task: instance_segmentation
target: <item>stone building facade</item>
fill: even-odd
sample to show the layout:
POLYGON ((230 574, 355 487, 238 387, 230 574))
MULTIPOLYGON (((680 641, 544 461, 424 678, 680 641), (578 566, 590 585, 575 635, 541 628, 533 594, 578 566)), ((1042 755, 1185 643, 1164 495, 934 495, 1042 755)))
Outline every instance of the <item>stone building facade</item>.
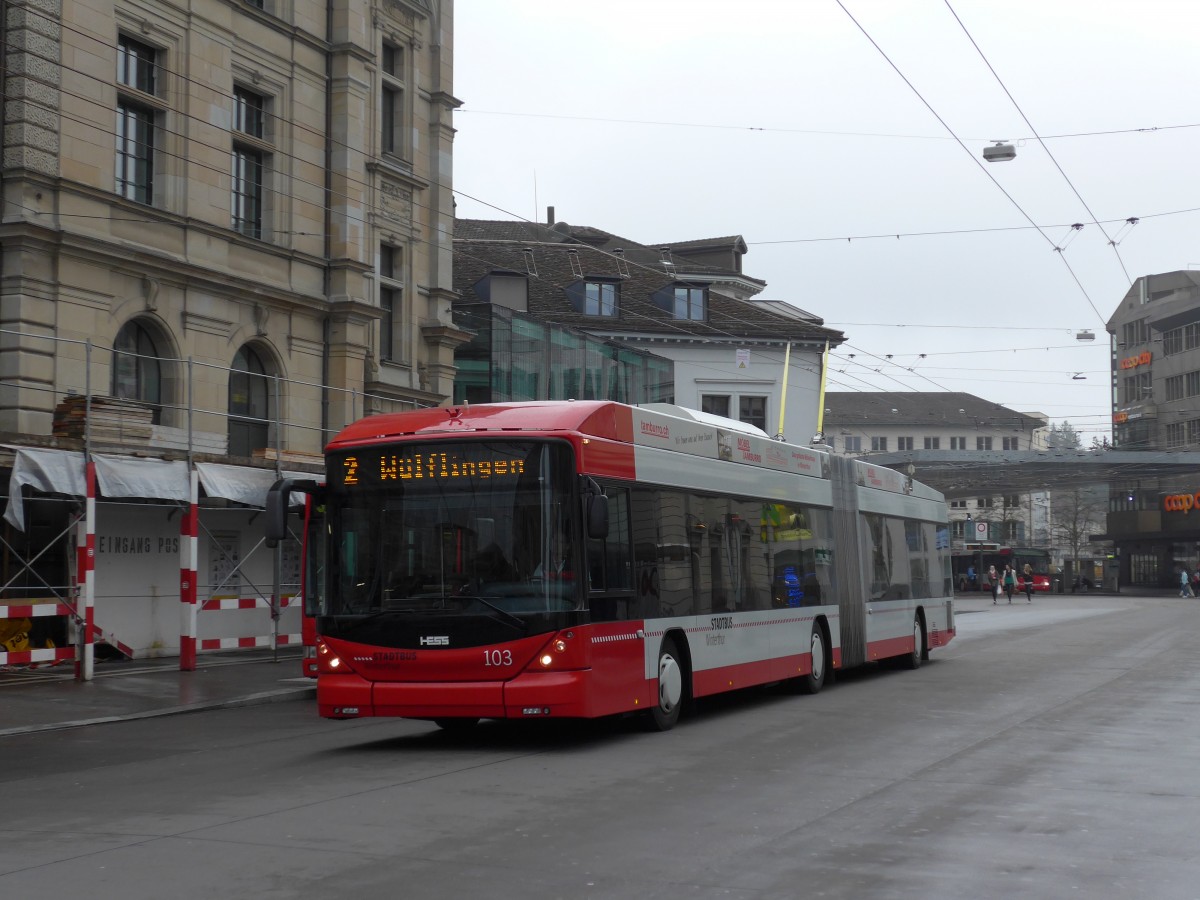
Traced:
POLYGON ((152 420, 153 431, 118 428, 117 445, 178 446, 182 432, 207 436, 196 446, 241 458, 264 446, 315 454, 331 432, 365 413, 444 402, 453 392, 455 346, 468 338, 451 322, 452 146, 452 2, 448 0, 244 0, 4 0, 3 218, 0 224, 0 430, 10 437, 50 436, 56 412, 69 397, 116 398, 152 420))

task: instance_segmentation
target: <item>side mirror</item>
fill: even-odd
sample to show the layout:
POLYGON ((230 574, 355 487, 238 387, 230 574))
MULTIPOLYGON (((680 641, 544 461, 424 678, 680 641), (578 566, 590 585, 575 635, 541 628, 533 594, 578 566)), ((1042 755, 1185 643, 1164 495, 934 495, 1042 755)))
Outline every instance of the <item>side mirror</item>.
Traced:
POLYGON ((265 508, 266 520, 264 540, 268 548, 275 548, 288 534, 287 521, 292 491, 318 495, 324 490, 316 480, 280 479, 268 491, 265 508))
POLYGON ((586 516, 587 534, 590 539, 606 539, 609 531, 609 516, 608 497, 602 494, 594 494, 587 498, 586 516))

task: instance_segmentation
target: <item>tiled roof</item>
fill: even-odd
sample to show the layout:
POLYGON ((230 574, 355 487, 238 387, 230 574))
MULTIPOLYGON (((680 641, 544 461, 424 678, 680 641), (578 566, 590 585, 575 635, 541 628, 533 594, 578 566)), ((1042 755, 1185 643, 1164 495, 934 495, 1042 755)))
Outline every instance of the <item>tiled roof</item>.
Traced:
POLYGON ((754 281, 733 271, 700 266, 681 258, 675 270, 665 269, 658 250, 598 230, 560 223, 552 227, 534 223, 455 220, 454 286, 462 301, 480 301, 474 286, 492 271, 529 272, 530 254, 535 273, 528 278, 528 314, 550 322, 602 333, 651 334, 671 338, 701 337, 717 340, 743 338, 843 342, 844 335, 809 318, 774 311, 774 302, 745 301, 721 294, 719 284, 723 276, 740 281, 754 281), (681 321, 653 304, 652 294, 677 282, 676 272, 712 278, 719 287, 709 290, 707 322, 681 321), (585 279, 611 280, 619 284, 619 315, 610 319, 576 313, 565 291, 567 286, 585 279), (619 246, 623 251, 623 260, 611 251, 619 246), (593 247, 593 241, 604 236, 604 245, 593 247))
POLYGON ((1046 425, 1045 419, 1016 411, 968 393, 956 392, 830 392, 825 393, 825 425, 933 425, 946 423, 986 427, 994 425, 1013 425, 1031 429, 1046 425))

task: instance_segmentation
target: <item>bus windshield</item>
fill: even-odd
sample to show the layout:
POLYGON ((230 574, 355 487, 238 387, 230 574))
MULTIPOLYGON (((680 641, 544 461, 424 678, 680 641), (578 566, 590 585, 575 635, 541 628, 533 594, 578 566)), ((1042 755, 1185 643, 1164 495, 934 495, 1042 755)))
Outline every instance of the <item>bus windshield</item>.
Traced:
POLYGON ((328 564, 326 616, 429 612, 479 614, 511 619, 518 614, 576 610, 581 596, 571 549, 580 545, 575 534, 571 446, 561 441, 458 441, 451 443, 418 443, 359 449, 329 457, 327 514, 328 564))

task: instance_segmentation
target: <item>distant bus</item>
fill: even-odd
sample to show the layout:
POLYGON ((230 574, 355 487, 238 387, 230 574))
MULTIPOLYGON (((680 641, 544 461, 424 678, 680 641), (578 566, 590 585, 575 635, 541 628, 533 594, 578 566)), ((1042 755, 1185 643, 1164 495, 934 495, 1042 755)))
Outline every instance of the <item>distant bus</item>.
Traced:
POLYGON ((582 718, 641 712, 653 728, 669 729, 690 699, 780 681, 810 694, 821 689, 831 671, 890 658, 911 669, 955 636, 946 508, 942 495, 896 471, 776 441, 740 423, 674 407, 637 408, 605 401, 492 404, 381 415, 350 425, 328 444, 323 482, 278 482, 268 499, 268 541, 285 536, 289 493, 307 492, 305 606, 315 625, 318 710, 330 719, 393 716, 432 720, 444 728, 467 728, 482 718, 582 718))
POLYGON ((952 551, 952 568, 955 587, 960 592, 990 590, 987 574, 990 566, 995 566, 998 573, 1002 573, 1005 565, 1012 565, 1017 575, 1017 591, 1024 591, 1024 568, 1027 563, 1033 571, 1033 590, 1039 592, 1050 592, 1050 552, 1044 549, 1004 546, 996 543, 979 542, 966 544, 964 549, 952 551))

